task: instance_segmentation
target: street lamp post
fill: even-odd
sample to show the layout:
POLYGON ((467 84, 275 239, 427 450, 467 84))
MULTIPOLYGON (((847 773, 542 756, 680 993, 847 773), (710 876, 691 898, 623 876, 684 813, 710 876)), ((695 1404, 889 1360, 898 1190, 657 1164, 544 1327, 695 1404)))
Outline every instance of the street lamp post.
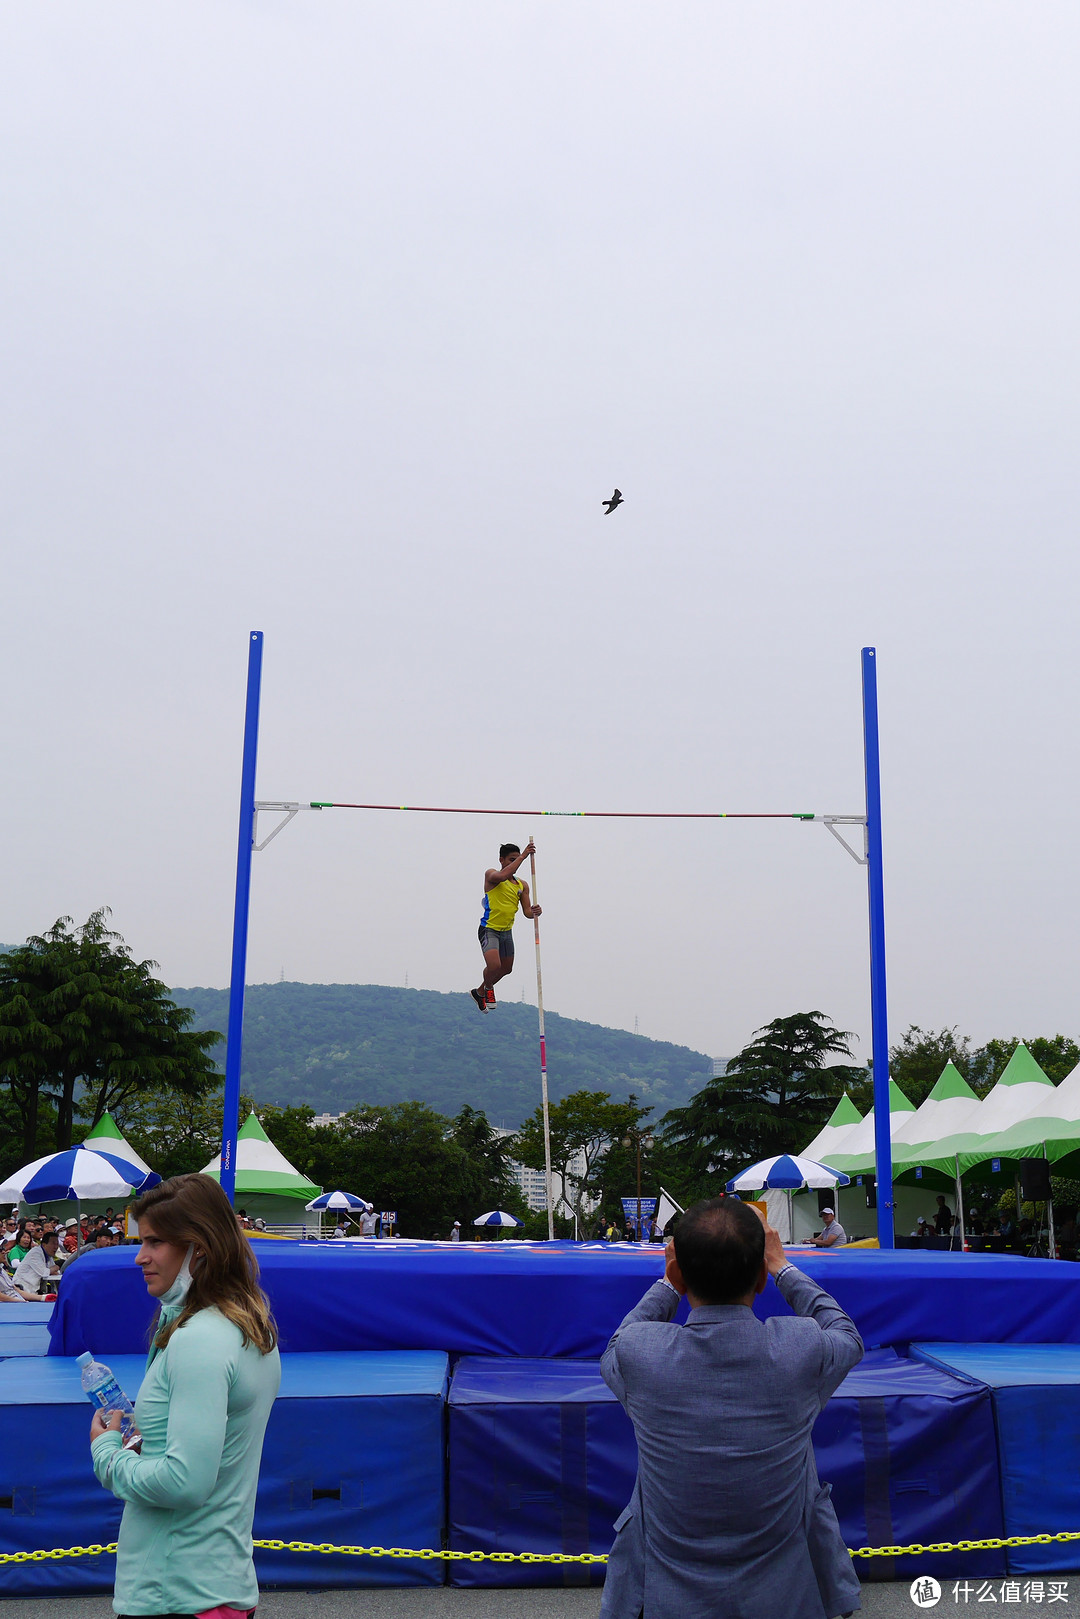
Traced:
POLYGON ((642 1150, 648 1151, 652 1149, 654 1142, 653 1134, 649 1131, 631 1130, 622 1140, 623 1147, 627 1149, 636 1145, 637 1218, 637 1237, 640 1242, 642 1231, 642 1187, 641 1164, 642 1150))

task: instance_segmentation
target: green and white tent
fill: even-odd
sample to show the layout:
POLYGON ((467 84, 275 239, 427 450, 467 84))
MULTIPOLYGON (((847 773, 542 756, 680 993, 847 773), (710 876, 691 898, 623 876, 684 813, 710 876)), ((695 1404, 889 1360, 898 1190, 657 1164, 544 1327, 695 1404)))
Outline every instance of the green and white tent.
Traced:
MULTIPOLYGON (((237 1142, 236 1175, 236 1198, 274 1197, 307 1201, 319 1195, 322 1189, 300 1174, 270 1141, 253 1111, 239 1130, 237 1142)), ((220 1153, 201 1172, 220 1181, 220 1153)))
POLYGON ((97 1146, 134 1165, 146 1174, 151 1173, 151 1168, 128 1143, 109 1112, 105 1112, 91 1132, 84 1140, 82 1146, 90 1148, 97 1146))
POLYGON ((946 1065, 929 1095, 893 1136, 894 1168, 922 1163, 921 1152, 934 1148, 937 1143, 966 1129, 982 1101, 950 1060, 946 1065))
POLYGON ((986 1142, 985 1151, 988 1157, 999 1158, 1013 1166, 1019 1158, 1045 1156, 1056 1164, 1071 1157, 1073 1162, 1058 1170, 1062 1174, 1073 1172, 1080 1159, 1080 1066, 1050 1091, 1040 1086, 1035 1108, 1024 1117, 986 1142))
POLYGON ((940 1138, 923 1150, 920 1162, 947 1174, 964 1173, 989 1163, 999 1153, 990 1143, 1037 1111, 1047 1113, 1054 1085, 1021 1042, 1017 1047, 1000 1078, 960 1130, 940 1138))
MULTIPOLYGON (((876 1165, 874 1113, 873 1108, 843 1142, 841 1149, 828 1160, 830 1167, 839 1169, 849 1175, 874 1174, 876 1165)), ((915 1107, 894 1081, 890 1080, 889 1086, 890 1102, 890 1139, 894 1138, 905 1121, 916 1112, 915 1107)))
POLYGON ((862 1123, 862 1117, 846 1092, 838 1103, 826 1124, 799 1156, 809 1158, 816 1162, 831 1165, 831 1154, 838 1152, 857 1126, 862 1123))

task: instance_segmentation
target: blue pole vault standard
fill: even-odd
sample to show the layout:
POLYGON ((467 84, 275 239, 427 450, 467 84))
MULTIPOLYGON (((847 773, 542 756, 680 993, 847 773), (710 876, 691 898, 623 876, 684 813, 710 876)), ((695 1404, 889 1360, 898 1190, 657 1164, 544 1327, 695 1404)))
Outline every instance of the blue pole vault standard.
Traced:
POLYGON ((229 1010, 225 1074, 224 1107, 221 1152, 220 1183, 231 1203, 235 1200, 236 1162, 251 873, 255 817, 255 791, 263 637, 262 632, 252 632, 250 638, 239 825, 229 1010))
POLYGON ((888 1037, 881 810, 876 648, 862 648, 862 673, 866 802, 866 843, 869 910, 869 937, 878 1241, 880 1249, 893 1249, 894 1242, 888 1037))

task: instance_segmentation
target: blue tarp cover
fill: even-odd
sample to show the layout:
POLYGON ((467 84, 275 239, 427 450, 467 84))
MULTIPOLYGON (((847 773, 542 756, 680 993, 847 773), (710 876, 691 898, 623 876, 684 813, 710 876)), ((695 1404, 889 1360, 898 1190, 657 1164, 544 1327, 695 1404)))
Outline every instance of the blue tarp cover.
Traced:
MULTIPOLYGON (((900 1359, 892 1349, 876 1349, 845 1378, 817 1421, 812 1435, 820 1478, 832 1485, 834 1504, 846 1544, 856 1547, 999 1538, 1003 1533, 997 1454, 992 1406, 987 1388, 916 1360, 900 1359)), ((858 1561, 861 1580, 905 1580, 925 1572, 941 1579, 970 1575, 988 1577, 1006 1572, 1003 1550, 858 1561)))
MULTIPOLYGON (((637 1466, 636 1445, 630 1420, 600 1377, 598 1362, 464 1357, 455 1368, 449 1399, 449 1545, 460 1550, 608 1553, 613 1540, 613 1522, 630 1498, 637 1466)), ((450 1563, 450 1582, 459 1586, 533 1585, 580 1586, 603 1583, 603 1565, 521 1566, 450 1563)))
MULTIPOLYGON (((991 1386, 996 1418, 1006 1533, 1010 1536, 1080 1530, 1080 1345, 1057 1343, 998 1345, 977 1343, 912 1344, 913 1356, 991 1386)), ((1025 1574, 1075 1570, 1080 1560, 1076 1542, 1008 1548, 1009 1572, 1025 1574)))
MULTIPOLYGON (((453 1245, 339 1241, 320 1243, 260 1243, 258 1257, 286 1351, 432 1349, 458 1354, 556 1358, 598 1358, 617 1325, 662 1271, 661 1250, 626 1246, 507 1243, 453 1245)), ((799 1267, 819 1281, 853 1317, 869 1347, 925 1340, 1080 1341, 1080 1267, 1006 1256, 860 1251, 798 1256, 799 1267)), ((105 1356, 142 1350, 153 1306, 134 1263, 135 1247, 90 1251, 63 1276, 51 1328, 53 1354, 72 1355, 90 1347, 105 1356)), ((762 1316, 788 1310, 771 1281, 756 1306, 762 1316)))
MULTIPOLYGON (((256 1508, 254 1537, 340 1544, 379 1544, 436 1549, 441 1543, 444 1494, 443 1418, 448 1358, 436 1352, 284 1355, 282 1359, 282 1387, 267 1428, 256 1508)), ((4 1550, 31 1550, 116 1540, 122 1505, 96 1483, 89 1461, 90 1405, 82 1391, 78 1369, 70 1359, 23 1359, 0 1361, 0 1495, 13 1495, 13 1513, 5 1515, 4 1550)), ((441 1563, 259 1551, 255 1558, 261 1582, 301 1587, 442 1584, 441 1563)), ((112 1589, 114 1559, 106 1557, 11 1565, 5 1571, 5 1592, 16 1594, 112 1589)), ((141 1384, 146 1357, 111 1355, 107 1358, 122 1387, 134 1399, 141 1384)))

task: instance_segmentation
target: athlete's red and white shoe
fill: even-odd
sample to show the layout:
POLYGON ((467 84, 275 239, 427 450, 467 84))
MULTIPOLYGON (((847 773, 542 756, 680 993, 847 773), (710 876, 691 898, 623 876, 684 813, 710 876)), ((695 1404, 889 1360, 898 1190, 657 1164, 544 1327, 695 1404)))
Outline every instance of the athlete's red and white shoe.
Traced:
POLYGON ((496 1000, 493 988, 487 985, 486 990, 486 1009, 489 1010, 496 1008, 496 1000))

